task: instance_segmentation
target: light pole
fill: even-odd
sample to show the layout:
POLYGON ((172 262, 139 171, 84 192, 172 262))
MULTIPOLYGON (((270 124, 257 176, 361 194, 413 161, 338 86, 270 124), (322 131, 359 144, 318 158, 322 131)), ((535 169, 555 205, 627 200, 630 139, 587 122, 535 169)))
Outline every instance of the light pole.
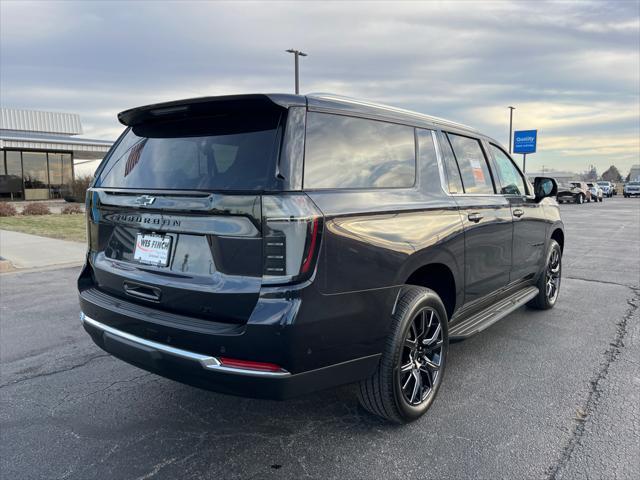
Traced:
POLYGON ((290 49, 286 50, 286 52, 295 54, 294 55, 295 61, 295 93, 299 95, 299 56, 307 56, 307 54, 301 51, 294 49, 290 49))
POLYGON ((512 140, 513 132, 512 134, 513 118, 513 110, 515 110, 515 107, 511 106, 509 106, 510 112, 510 117, 509 138, 509 153, 511 156, 512 152, 512 140))

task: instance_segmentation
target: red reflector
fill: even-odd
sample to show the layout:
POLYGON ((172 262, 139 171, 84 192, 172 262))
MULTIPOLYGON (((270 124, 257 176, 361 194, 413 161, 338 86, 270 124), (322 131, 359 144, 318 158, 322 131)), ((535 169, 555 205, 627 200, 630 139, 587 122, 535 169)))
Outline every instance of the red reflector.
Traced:
POLYGON ((274 372, 279 372, 284 370, 276 364, 264 362, 259 362, 244 360, 235 359, 224 357, 219 357, 219 360, 223 366, 234 368, 239 368, 256 370, 274 372))
POLYGON ((317 239, 319 222, 317 217, 313 221, 312 233, 306 258, 305 258, 301 267, 300 273, 306 273, 310 268, 314 253, 317 239))

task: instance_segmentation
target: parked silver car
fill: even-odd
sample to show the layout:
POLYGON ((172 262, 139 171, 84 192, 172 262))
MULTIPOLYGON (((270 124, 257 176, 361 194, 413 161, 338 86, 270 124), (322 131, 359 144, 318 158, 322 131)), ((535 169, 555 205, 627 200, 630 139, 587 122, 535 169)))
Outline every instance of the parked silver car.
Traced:
POLYGON ((597 184, 602 190, 605 197, 611 198, 613 195, 614 188, 612 183, 608 181, 598 181, 597 184))
POLYGON ((602 202, 604 196, 602 188, 599 186, 597 182, 587 182, 587 186, 589 187, 589 191, 591 192, 592 199, 596 202, 602 202))
POLYGON ((630 181, 624 185, 624 188, 623 193, 625 198, 627 198, 633 196, 640 196, 640 181, 630 181))

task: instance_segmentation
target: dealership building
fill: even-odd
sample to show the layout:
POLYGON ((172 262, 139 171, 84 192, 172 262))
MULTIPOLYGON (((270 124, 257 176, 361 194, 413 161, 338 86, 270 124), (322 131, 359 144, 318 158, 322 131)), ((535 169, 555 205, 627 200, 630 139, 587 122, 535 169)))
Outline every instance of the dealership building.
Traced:
POLYGON ((1 108, 0 115, 0 200, 44 200, 62 198, 77 172, 84 163, 94 164, 103 158, 113 142, 85 138, 81 136, 83 132, 79 115, 75 114, 1 108))

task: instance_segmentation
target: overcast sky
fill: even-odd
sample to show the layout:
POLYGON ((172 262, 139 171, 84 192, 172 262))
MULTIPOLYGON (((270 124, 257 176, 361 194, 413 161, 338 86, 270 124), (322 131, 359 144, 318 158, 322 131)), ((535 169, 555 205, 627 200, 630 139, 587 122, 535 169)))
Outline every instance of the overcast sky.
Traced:
POLYGON ((594 163, 600 172, 615 163, 625 175, 632 164, 640 163, 640 2, 634 0, 603 2, 373 2, 160 2, 72 2, 54 1, 34 2, 1 0, 0 5, 0 98, 3 107, 80 113, 86 137, 115 139, 123 128, 116 120, 117 112, 138 105, 187 97, 252 92, 290 92, 293 88, 293 58, 283 50, 294 47, 310 53, 301 60, 301 92, 330 92, 378 101, 469 124, 508 144, 508 105, 515 105, 514 128, 539 130, 538 153, 527 157, 527 170, 549 169, 583 171, 594 163))

